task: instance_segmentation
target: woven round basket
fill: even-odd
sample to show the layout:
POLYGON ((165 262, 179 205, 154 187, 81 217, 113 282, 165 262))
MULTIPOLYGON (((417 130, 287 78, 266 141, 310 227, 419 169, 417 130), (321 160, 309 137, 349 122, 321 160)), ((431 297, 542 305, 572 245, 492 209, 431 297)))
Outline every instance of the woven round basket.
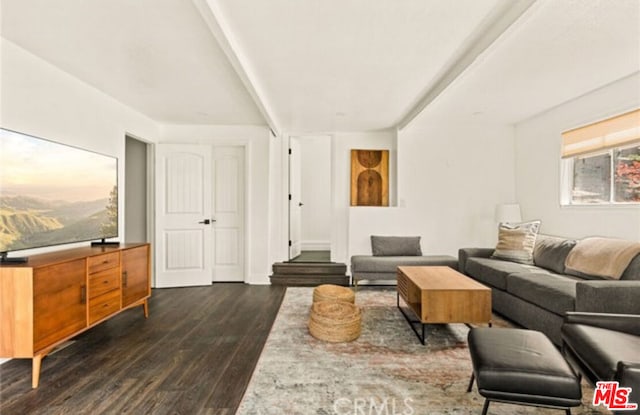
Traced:
POLYGON ((360 309, 352 303, 339 301, 319 301, 312 304, 310 318, 308 324, 309 331, 312 336, 320 340, 331 342, 349 342, 358 338, 361 333, 361 316, 360 309))
POLYGON ((324 301, 341 301, 353 303, 355 302, 355 295, 353 291, 349 288, 330 284, 326 284, 315 287, 313 293, 313 302, 324 301))

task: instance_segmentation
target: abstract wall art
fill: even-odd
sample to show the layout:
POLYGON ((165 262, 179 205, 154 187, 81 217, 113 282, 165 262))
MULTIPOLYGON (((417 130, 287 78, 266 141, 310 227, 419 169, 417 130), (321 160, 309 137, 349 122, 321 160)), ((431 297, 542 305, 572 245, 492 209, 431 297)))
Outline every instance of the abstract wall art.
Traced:
POLYGON ((389 150, 371 150, 351 149, 351 193, 350 206, 389 206, 389 150))

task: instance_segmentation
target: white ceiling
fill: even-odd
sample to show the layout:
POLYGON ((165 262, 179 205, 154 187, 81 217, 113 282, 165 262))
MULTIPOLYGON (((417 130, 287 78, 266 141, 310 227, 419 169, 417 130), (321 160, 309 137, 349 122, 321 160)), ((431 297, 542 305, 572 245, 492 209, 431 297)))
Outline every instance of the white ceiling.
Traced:
POLYGON ((167 123, 212 124, 264 124, 264 119, 194 5, 187 0, 1 0, 2 14, 1 32, 3 37, 153 119, 167 123))
POLYGON ((211 0, 213 5, 218 7, 222 20, 226 21, 240 48, 248 58, 247 65, 255 70, 273 109, 274 117, 289 130, 300 132, 352 130, 358 131, 383 129, 392 126, 404 113, 495 5, 497 0, 458 0, 454 1, 396 0, 379 1, 363 0, 273 0, 267 1, 245 0, 211 0))
MULTIPOLYGON (((420 115, 413 123, 427 122, 433 116, 446 119, 459 119, 471 116, 478 120, 511 124, 521 121, 618 80, 640 71, 640 0, 539 0, 461 76, 420 115)), ((640 100, 640 84, 636 90, 640 100)))
MULTIPOLYGON (((478 29, 497 6, 516 0, 139 0, 1 0, 3 37, 142 113, 162 123, 219 124, 270 124, 281 131, 299 133, 376 130, 393 127, 414 107, 424 93, 448 69, 455 54, 477 41, 478 29)), ((640 70, 640 2, 636 0, 539 0, 422 112, 447 118, 473 114, 491 121, 513 123, 640 70)))

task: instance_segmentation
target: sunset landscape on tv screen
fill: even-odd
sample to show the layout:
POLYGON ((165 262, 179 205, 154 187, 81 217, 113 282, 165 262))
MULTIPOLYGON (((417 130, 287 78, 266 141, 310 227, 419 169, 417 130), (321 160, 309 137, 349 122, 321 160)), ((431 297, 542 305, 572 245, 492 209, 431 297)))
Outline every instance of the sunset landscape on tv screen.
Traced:
POLYGON ((107 156, 0 128, 0 252, 4 252, 106 238, 118 236, 117 205, 117 158, 107 156))

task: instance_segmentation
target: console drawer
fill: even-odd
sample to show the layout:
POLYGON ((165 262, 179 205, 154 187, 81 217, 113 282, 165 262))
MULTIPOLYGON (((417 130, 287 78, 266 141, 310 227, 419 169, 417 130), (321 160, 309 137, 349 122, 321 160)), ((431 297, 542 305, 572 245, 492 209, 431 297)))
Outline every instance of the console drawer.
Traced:
POLYGON ((87 258, 88 264, 88 273, 91 274, 102 271, 108 269, 118 267, 120 263, 120 252, 115 252, 89 257, 87 258))
POLYGON ((94 273, 89 275, 89 298, 92 299, 112 290, 119 288, 119 268, 112 268, 107 270, 94 273))
POLYGON ((120 310, 120 290, 113 290, 89 300, 89 325, 120 310))

